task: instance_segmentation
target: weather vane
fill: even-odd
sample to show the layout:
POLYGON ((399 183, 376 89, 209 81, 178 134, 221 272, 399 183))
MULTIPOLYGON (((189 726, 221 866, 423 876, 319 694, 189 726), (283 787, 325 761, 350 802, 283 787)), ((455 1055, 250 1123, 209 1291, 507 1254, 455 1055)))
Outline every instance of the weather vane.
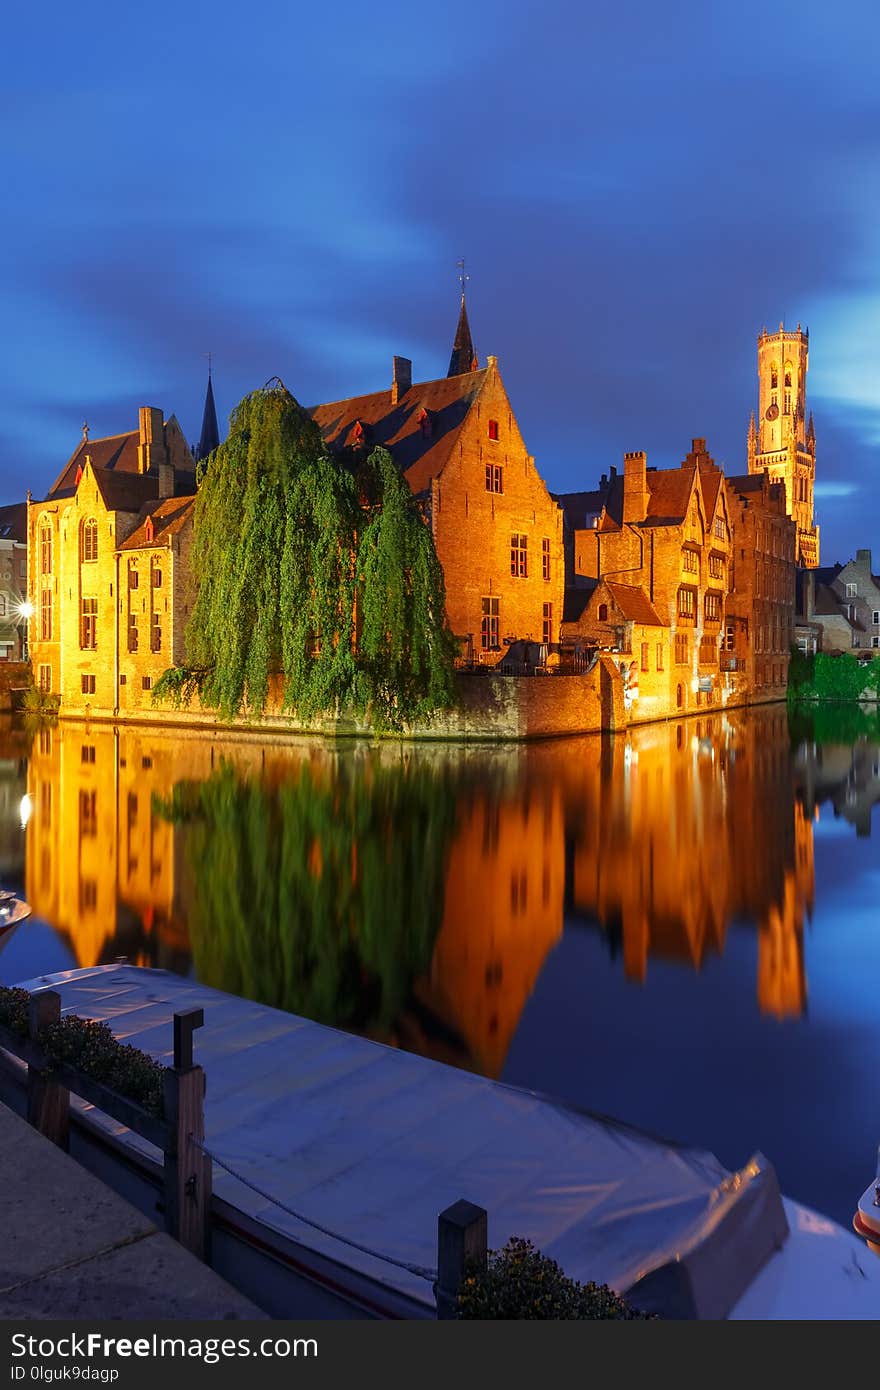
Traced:
POLYGON ((458 277, 461 285, 462 297, 465 294, 466 284, 469 279, 469 275, 465 271, 465 258, 459 258, 457 264, 459 273, 458 277))

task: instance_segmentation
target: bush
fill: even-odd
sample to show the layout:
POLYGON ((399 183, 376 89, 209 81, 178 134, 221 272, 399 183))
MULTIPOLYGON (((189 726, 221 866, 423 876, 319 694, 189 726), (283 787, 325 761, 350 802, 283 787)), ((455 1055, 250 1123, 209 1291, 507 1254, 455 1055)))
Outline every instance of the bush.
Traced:
POLYGON ((851 652, 836 654, 820 652, 807 658, 801 654, 792 657, 789 672, 789 692, 796 699, 840 701, 857 701, 864 697, 876 698, 880 684, 880 660, 874 660, 863 666, 851 652))
MULTIPOLYGON (((68 1015, 42 1033, 39 1039, 52 1065, 71 1064, 93 1080, 109 1087, 139 1104, 150 1113, 161 1119, 163 1112, 164 1068, 143 1051, 118 1041, 105 1023, 89 1021, 74 1015, 68 1015)), ((21 1037, 28 1037, 30 994, 25 990, 0 986, 0 1025, 21 1037)))
POLYGON ((566 1276, 558 1264, 535 1249, 531 1241, 512 1237, 500 1251, 490 1252, 486 1269, 467 1275, 459 1291, 457 1302, 457 1317, 466 1320, 540 1319, 553 1320, 617 1320, 644 1319, 653 1316, 635 1309, 606 1285, 582 1284, 566 1276))

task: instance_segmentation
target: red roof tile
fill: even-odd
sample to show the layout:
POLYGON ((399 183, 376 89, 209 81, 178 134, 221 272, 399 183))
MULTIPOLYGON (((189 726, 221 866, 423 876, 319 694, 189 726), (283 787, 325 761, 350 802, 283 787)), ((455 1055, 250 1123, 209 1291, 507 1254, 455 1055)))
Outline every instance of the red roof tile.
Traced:
POLYGON ((639 586, 632 586, 608 580, 606 586, 616 605, 626 619, 645 625, 664 626, 643 588, 639 586))
POLYGON ((350 446, 359 444, 357 426, 363 429, 362 442, 367 448, 378 446, 388 449, 415 494, 423 492, 441 472, 451 455, 462 425, 486 378, 486 368, 434 381, 415 384, 393 405, 390 390, 316 406, 309 410, 332 451, 340 455, 350 446))

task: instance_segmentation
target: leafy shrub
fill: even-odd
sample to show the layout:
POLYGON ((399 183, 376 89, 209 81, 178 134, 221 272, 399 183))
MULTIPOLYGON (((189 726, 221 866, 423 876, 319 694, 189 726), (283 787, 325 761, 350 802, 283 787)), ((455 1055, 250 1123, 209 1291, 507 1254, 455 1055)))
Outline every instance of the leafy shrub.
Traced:
POLYGON ((864 697, 876 696, 880 687, 880 659, 862 665, 853 653, 845 652, 838 655, 820 652, 809 658, 800 653, 792 656, 789 672, 789 691, 795 699, 842 701, 857 701, 864 697))
POLYGON ((512 1237, 500 1251, 490 1252, 486 1269, 466 1275, 458 1294, 457 1314, 460 1319, 471 1320, 536 1319, 557 1320, 619 1320, 644 1319, 653 1316, 635 1309, 606 1285, 582 1284, 568 1277, 556 1262, 537 1251, 530 1240, 512 1237))
POLYGON ((58 704, 58 696, 40 689, 34 685, 30 685, 23 692, 21 702, 22 709, 26 714, 33 715, 50 716, 57 714, 58 704))
MULTIPOLYGON (((161 1118, 163 1113, 164 1068, 141 1050, 118 1041, 105 1023, 85 1020, 75 1015, 68 1015, 44 1031, 39 1037, 52 1067, 66 1063, 77 1068, 90 1078, 117 1091, 139 1104, 150 1113, 161 1118)), ((21 1037, 28 1037, 30 994, 25 990, 0 986, 0 1025, 21 1037)))

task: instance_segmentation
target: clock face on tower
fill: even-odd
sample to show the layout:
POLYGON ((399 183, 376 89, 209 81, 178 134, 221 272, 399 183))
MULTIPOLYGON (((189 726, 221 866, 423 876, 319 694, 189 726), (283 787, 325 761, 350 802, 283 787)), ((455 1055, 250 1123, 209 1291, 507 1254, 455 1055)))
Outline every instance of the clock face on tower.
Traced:
POLYGON ((767 409, 765 413, 765 418, 769 421, 775 420, 779 414, 779 407, 775 404, 771 404, 767 409))

